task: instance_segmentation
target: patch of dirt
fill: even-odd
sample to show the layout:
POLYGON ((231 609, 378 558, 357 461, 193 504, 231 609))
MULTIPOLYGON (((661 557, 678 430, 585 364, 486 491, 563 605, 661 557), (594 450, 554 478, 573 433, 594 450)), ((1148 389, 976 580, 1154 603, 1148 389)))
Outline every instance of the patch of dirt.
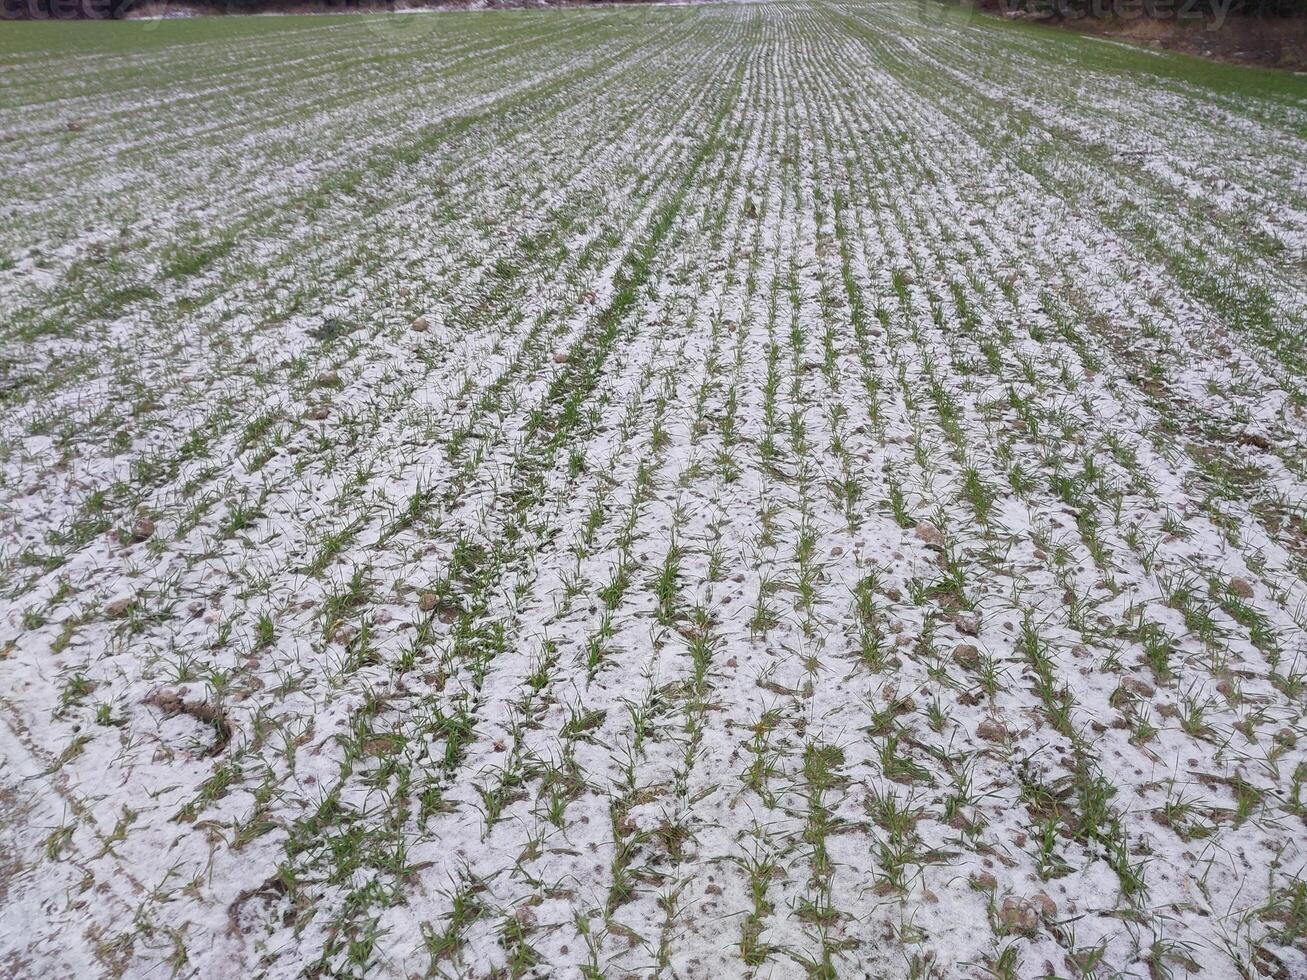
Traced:
POLYGON ((1245 17, 1230 17, 1218 26, 1200 21, 1182 21, 1153 19, 1085 18, 1065 22, 1067 26, 1087 33, 1229 62, 1307 72, 1307 18, 1268 19, 1245 17))
POLYGON ((220 708, 208 702, 202 701, 185 701, 181 695, 174 691, 164 690, 153 693, 144 702, 159 709, 167 717, 173 717, 179 714, 185 714, 204 725, 211 727, 215 733, 215 741, 205 754, 210 755, 217 755, 225 749, 233 734, 231 725, 220 708))
MULTIPOLYGON (((13 883, 22 869, 23 865, 19 854, 10 841, 0 835, 0 904, 4 904, 7 900, 13 883)), ((0 785, 0 827, 17 827, 25 815, 16 790, 6 785, 0 785)))
POLYGON ((1218 21, 1203 17, 1092 15, 1058 15, 1055 4, 1044 7, 1036 4, 1022 9, 1003 4, 992 11, 1008 19, 1029 20, 1147 47, 1166 49, 1226 62, 1307 72, 1307 17, 1264 18, 1245 16, 1229 16, 1218 21))

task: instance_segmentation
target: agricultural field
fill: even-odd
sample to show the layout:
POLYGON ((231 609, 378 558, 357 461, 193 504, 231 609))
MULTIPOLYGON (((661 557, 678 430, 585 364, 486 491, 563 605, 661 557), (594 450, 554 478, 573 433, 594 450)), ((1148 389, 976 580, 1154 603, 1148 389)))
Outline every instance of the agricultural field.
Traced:
POLYGON ((1222 66, 901 0, 778 0, 765 4, 7 26, 0 33, 0 977, 1304 978, 1307 966, 1307 78, 1222 66))

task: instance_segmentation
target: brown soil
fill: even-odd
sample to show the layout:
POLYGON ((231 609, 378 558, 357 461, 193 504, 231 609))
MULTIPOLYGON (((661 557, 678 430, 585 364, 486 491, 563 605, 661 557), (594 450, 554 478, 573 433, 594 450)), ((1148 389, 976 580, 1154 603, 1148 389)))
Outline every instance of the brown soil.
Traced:
POLYGON ((1095 16, 1059 18, 1031 17, 1017 13, 1014 17, 1036 19, 1048 24, 1150 47, 1163 48, 1222 61, 1307 72, 1307 17, 1265 18, 1233 16, 1217 22, 1196 17, 1178 18, 1095 16))
POLYGON ((1166 48, 1225 61, 1307 72, 1307 18, 1264 19, 1239 17, 1227 19, 1225 23, 1212 30, 1200 22, 1188 24, 1144 18, 1133 20, 1092 20, 1087 18, 1070 24, 1078 29, 1136 43, 1166 48))

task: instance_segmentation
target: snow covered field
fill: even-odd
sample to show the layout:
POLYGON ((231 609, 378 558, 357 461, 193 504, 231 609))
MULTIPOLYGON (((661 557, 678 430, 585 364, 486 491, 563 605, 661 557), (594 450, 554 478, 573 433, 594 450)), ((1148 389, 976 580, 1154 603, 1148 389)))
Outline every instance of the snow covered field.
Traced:
POLYGON ((900 1, 779 0, 771 4, 336 18, 240 18, 109 25, 6 25, 0 37, 0 977, 568 976, 1307 978, 1307 79, 1201 63, 900 1))

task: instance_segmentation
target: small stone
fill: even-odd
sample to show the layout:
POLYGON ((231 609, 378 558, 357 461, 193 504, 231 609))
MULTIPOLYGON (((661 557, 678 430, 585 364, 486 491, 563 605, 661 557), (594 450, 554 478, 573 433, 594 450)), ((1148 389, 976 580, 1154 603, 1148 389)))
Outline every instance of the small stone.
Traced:
POLYGON ((66 124, 67 130, 71 132, 79 132, 84 128, 85 124, 83 120, 78 120, 69 120, 66 124))
POLYGON ((968 644, 958 644, 953 651, 953 661, 966 669, 974 669, 980 664, 981 654, 976 645, 968 644))
POLYGON ((1236 577, 1230 581, 1230 587, 1233 592, 1244 599, 1251 599, 1254 595, 1254 588, 1251 582, 1244 578, 1236 577))
POLYGON ((411 295, 411 289, 407 286, 401 286, 398 291, 399 297, 406 298, 411 295))
POLYGON ((922 541, 929 547, 944 547, 944 537, 942 533, 933 523, 927 522, 922 522, 917 525, 915 531, 916 537, 922 541))
POLYGON ((420 596, 418 603, 419 610, 425 613, 432 612, 437 606, 439 602, 438 596, 433 593, 425 593, 420 596))
POLYGON ((1056 916, 1058 909, 1057 903, 1046 892, 1042 891, 1035 895, 1033 901, 1042 916, 1046 919, 1051 919, 1056 916))
POLYGON ((104 612, 107 617, 111 619, 117 619, 125 616, 133 604, 135 598, 128 596, 124 596, 115 599, 106 604, 104 612))
POLYGON ((153 536, 156 528, 154 523, 151 519, 143 517, 136 521, 131 530, 131 538, 133 542, 139 543, 144 541, 153 536))
POLYGON ((320 405, 309 409, 304 414, 304 418, 315 421, 321 421, 327 419, 330 414, 330 407, 325 405, 320 405))
POLYGON ((1006 740, 1008 736, 1007 728, 999 721, 987 718, 981 722, 977 729, 977 733, 979 737, 988 741, 1000 742, 1006 740))
POLYGON ((411 322, 411 329, 415 332, 422 333, 427 331, 429 327, 429 321, 424 317, 418 317, 411 322))
POLYGON ((568 359, 568 355, 564 352, 555 352, 552 357, 553 362, 560 364, 567 363, 568 359))
POLYGON ((979 617, 973 613, 958 613, 954 619, 954 624, 958 631, 965 635, 972 636, 977 636, 979 629, 979 617))
POLYGON ((334 370, 329 370, 321 373, 317 376, 316 383, 319 387, 338 387, 340 384, 340 379, 338 373, 334 370))
POLYGON ((997 887, 997 882, 995 876, 988 872, 982 872, 972 876, 970 880, 974 887, 982 890, 991 891, 997 887))
POLYGON ((714 884, 708 884, 705 889, 705 893, 712 895, 720 895, 724 892, 720 885, 714 884))
POLYGON ((1039 925, 1039 917, 1035 908, 1029 901, 1010 896, 1003 900, 1000 911, 1000 919, 1009 930, 1031 936, 1037 932, 1039 925))

